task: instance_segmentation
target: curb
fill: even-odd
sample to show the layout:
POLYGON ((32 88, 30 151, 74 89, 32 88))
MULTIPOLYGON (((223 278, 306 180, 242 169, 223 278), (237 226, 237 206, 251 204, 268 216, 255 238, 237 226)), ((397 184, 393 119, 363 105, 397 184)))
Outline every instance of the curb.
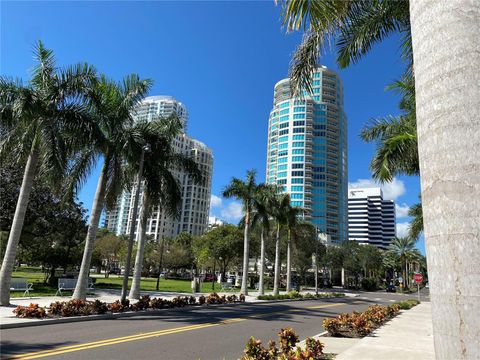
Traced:
POLYGON ((211 307, 234 306, 245 304, 260 304, 277 303, 297 301, 319 300, 332 299, 339 299, 346 297, 309 299, 293 299, 271 300, 258 300, 254 302, 233 303, 227 304, 214 304, 202 306, 199 305, 189 306, 182 308, 170 308, 150 310, 143 310, 134 312, 132 311, 121 313, 115 313, 96 315, 81 316, 57 318, 46 319, 42 319, 31 321, 21 322, 6 324, 0 324, 0 330, 19 328, 39 326, 89 321, 102 320, 111 320, 119 318, 136 316, 146 314, 166 311, 169 310, 182 310, 186 308, 211 307))
POLYGON ((18 328, 41 326, 58 324, 79 322, 101 320, 111 320, 126 317, 130 317, 152 313, 160 313, 169 310, 184 310, 185 308, 208 307, 234 306, 241 304, 246 304, 246 302, 242 303, 216 304, 204 305, 206 306, 196 305, 183 307, 158 309, 150 310, 133 311, 96 315, 78 316, 58 318, 42 319, 31 321, 22 322, 6 324, 0 324, 0 330, 18 328))

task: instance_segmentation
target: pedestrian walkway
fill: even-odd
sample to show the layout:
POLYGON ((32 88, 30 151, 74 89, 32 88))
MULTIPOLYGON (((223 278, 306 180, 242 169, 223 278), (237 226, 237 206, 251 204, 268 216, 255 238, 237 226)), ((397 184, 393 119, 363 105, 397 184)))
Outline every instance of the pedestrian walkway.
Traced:
MULTIPOLYGON (((423 302, 409 310, 405 311, 378 329, 372 335, 362 339, 346 350, 339 353, 336 360, 431 360, 435 359, 432 324, 431 307, 430 302, 423 302)), ((327 339, 325 351, 329 354, 328 341, 327 339)))

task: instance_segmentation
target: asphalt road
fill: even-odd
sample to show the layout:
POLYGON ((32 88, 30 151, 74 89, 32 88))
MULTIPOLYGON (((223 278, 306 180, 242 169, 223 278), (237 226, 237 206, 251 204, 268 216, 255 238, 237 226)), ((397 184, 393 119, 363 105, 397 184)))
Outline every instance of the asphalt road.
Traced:
POLYGON ((0 330, 1 359, 13 358, 30 359, 44 358, 49 359, 165 359, 171 360, 182 359, 200 359, 204 360, 225 359, 236 359, 240 357, 247 340, 252 336, 263 340, 265 344, 271 339, 277 340, 277 334, 283 327, 292 327, 302 339, 323 332, 322 320, 340 313, 363 309, 373 304, 388 304, 408 297, 397 294, 374 293, 364 293, 356 298, 346 298, 270 303, 242 304, 223 306, 173 309, 113 320, 102 320, 0 330))

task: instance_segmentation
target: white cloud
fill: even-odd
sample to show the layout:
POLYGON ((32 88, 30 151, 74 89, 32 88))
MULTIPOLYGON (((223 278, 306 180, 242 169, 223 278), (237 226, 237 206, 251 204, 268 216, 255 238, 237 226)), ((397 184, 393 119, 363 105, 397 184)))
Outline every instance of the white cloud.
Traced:
POLYGON ((396 216, 397 219, 402 218, 408 217, 408 212, 410 208, 406 203, 400 204, 402 205, 395 204, 395 208, 396 216))
POLYGON ((397 237, 406 237, 408 234, 410 227, 410 223, 408 222, 405 222, 401 223, 397 223, 396 225, 396 229, 397 237))
POLYGON ((240 220, 242 218, 243 214, 243 207, 241 203, 235 201, 231 201, 227 206, 222 208, 220 212, 220 217, 228 221, 232 221, 236 222, 240 220))
POLYGON ((365 188, 380 187, 382 190, 384 199, 389 200, 395 200, 406 192, 405 185, 403 181, 396 178, 393 178, 392 182, 380 184, 371 179, 359 179, 355 182, 347 184, 349 188, 365 188))
POLYGON ((212 208, 216 208, 221 207, 222 203, 222 198, 213 194, 212 193, 211 198, 210 207, 212 208))

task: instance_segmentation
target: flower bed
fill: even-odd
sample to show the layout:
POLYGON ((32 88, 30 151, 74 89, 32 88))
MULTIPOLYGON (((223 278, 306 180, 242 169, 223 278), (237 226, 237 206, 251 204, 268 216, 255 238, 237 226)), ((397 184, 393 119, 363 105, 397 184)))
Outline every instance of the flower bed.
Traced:
POLYGON ((306 338, 305 350, 295 346, 299 339, 297 334, 291 328, 281 329, 279 335, 279 348, 273 340, 268 343, 268 348, 263 347, 261 341, 251 337, 247 343, 244 351, 245 355, 240 359, 243 360, 309 360, 323 360, 323 351, 324 345, 319 341, 312 338, 306 338))
POLYGON ((202 295, 198 299, 193 296, 179 296, 170 300, 159 298, 151 298, 147 295, 143 296, 136 302, 131 305, 128 299, 122 303, 118 300, 109 304, 98 300, 92 301, 74 300, 59 302, 59 301, 51 303, 49 307, 45 308, 33 303, 28 306, 18 306, 13 311, 16 317, 27 318, 64 317, 95 315, 109 313, 116 313, 128 311, 138 311, 152 309, 172 308, 208 304, 222 304, 244 302, 246 297, 242 294, 238 295, 220 296, 216 293, 211 293, 206 297, 202 295))
POLYGON ((397 315, 401 309, 411 308, 419 303, 415 300, 410 300, 388 306, 372 305, 366 311, 362 312, 344 313, 335 318, 323 320, 323 326, 330 336, 337 337, 359 338, 367 335, 386 322, 397 315))
POLYGON ((300 294, 300 292, 292 291, 286 294, 272 295, 262 295, 257 297, 258 300, 274 300, 297 299, 307 299, 326 298, 343 297, 346 295, 343 293, 319 293, 318 295, 311 293, 300 294))

